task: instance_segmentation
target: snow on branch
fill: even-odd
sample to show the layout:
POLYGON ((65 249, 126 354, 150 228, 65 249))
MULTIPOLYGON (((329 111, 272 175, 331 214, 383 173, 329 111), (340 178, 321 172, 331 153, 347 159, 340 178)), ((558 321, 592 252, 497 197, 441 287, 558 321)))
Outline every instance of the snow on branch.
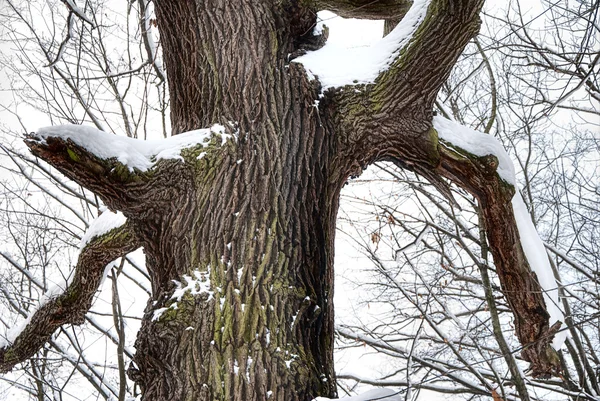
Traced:
MULTIPOLYGON (((512 200, 512 204, 518 229, 522 247, 531 268, 536 274, 539 283, 543 291, 543 295, 547 310, 550 316, 550 326, 552 326, 557 322, 561 322, 563 328, 566 328, 564 315, 559 305, 558 286, 552 270, 544 244, 539 235, 532 221, 521 195, 518 190, 512 200)), ((553 340, 552 345, 554 349, 559 350, 568 336, 568 330, 562 330, 557 332, 553 340)))
POLYGON ((406 46, 427 14, 427 10, 431 0, 415 0, 407 13, 392 32, 370 46, 360 47, 342 47, 327 43, 320 49, 309 53, 292 61, 303 64, 306 70, 313 75, 318 77, 323 89, 348 85, 364 84, 373 83, 380 73, 388 68, 398 56, 402 48, 406 46))
POLYGON ((56 65, 62 58, 64 52, 69 41, 73 36, 74 19, 73 18, 74 13, 70 11, 67 20, 67 32, 65 37, 60 45, 55 59, 48 64, 47 67, 52 67, 56 65))
POLYGON ((146 4, 148 0, 137 0, 140 7, 140 23, 142 30, 142 35, 144 44, 148 57, 148 61, 153 67, 160 81, 166 81, 166 76, 162 64, 158 56, 158 47, 154 39, 152 31, 153 22, 157 22, 155 18, 153 20, 151 13, 151 3, 146 4))
POLYGON ((436 115, 433 119, 433 125, 438 134, 439 138, 456 148, 464 150, 473 155, 483 157, 483 156, 492 155, 498 159, 498 165, 497 172, 503 180, 509 184, 514 186, 516 182, 514 166, 512 161, 504 149, 503 145, 494 137, 469 128, 447 119, 436 115))
MULTIPOLYGON (((228 134, 222 125, 214 125, 210 128, 191 131, 165 139, 145 141, 111 134, 91 127, 72 125, 64 125, 44 128, 26 136, 25 142, 33 154, 53 166, 70 179, 100 196, 106 205, 112 209, 127 212, 145 210, 153 198, 149 193, 153 191, 169 192, 173 194, 182 188, 172 185, 172 176, 179 176, 189 169, 185 163, 158 163, 162 160, 184 160, 181 152, 187 148, 191 151, 185 154, 192 158, 191 163, 195 163, 194 157, 200 159, 207 152, 199 152, 204 148, 210 147, 214 149, 224 145, 228 139, 237 134, 228 134)), ((164 199, 172 197, 168 194, 164 199)))
POLYGON ((0 341, 0 372, 7 372, 13 369, 15 365, 24 361, 33 356, 45 343, 51 339, 52 334, 64 324, 80 324, 84 322, 85 315, 91 306, 93 298, 101 284, 107 269, 114 260, 135 250, 140 246, 130 225, 126 223, 102 232, 102 226, 106 229, 110 225, 92 225, 94 234, 81 250, 73 277, 64 289, 59 287, 53 288, 45 293, 37 309, 30 314, 24 321, 6 334, 4 339, 0 341))
POLYGON ((130 171, 138 170, 143 172, 151 169, 158 160, 165 159, 183 159, 180 154, 183 149, 199 145, 208 146, 212 136, 216 134, 222 135, 222 145, 230 136, 225 133, 225 127, 216 123, 211 128, 194 130, 164 139, 156 140, 140 140, 111 134, 92 127, 73 125, 63 125, 41 128, 29 142, 35 142, 35 137, 40 144, 45 144, 48 138, 57 138, 65 140, 69 140, 83 148, 100 159, 109 159, 113 158, 128 167, 130 171))
POLYGON ((79 248, 82 249, 92 240, 103 235, 116 228, 123 226, 126 222, 125 216, 120 212, 113 212, 109 210, 106 210, 96 218, 90 225, 81 239, 79 248))
MULTIPOLYGON (((512 207, 522 248, 531 269, 537 276, 537 280, 543 292, 543 296, 550 319, 550 327, 560 321, 565 328, 564 315, 559 306, 558 286, 553 273, 544 244, 541 240, 518 190, 516 190, 512 200, 512 207)), ((466 153, 480 157, 493 156, 498 160, 496 173, 507 183, 516 186, 515 170, 511 159, 501 143, 493 136, 479 132, 444 118, 437 116, 433 118, 433 125, 438 134, 439 139, 451 146, 454 151, 466 153)), ((552 343, 553 348, 560 349, 567 335, 567 330, 556 333, 552 343)))
POLYGON ((92 20, 88 17, 87 16, 84 11, 79 8, 75 3, 74 0, 61 0, 69 9, 70 11, 76 15, 81 19, 87 23, 94 27, 95 25, 92 20))

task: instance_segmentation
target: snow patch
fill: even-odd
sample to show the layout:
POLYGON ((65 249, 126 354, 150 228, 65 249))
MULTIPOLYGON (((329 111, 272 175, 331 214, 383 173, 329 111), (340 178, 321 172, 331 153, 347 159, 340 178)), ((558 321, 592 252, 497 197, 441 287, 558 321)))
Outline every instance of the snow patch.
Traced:
POLYGON ((129 167, 130 172, 136 169, 146 171, 154 166, 159 159, 176 159, 183 160, 180 153, 183 149, 198 145, 207 146, 213 135, 217 134, 221 135, 221 147, 233 136, 225 133, 225 126, 215 124, 211 128, 194 130, 160 140, 143 140, 114 135, 89 126, 67 125, 60 125, 42 128, 36 132, 43 142, 46 138, 54 137, 72 141, 101 159, 115 158, 121 163, 129 167))
POLYGON ((438 133, 438 137, 470 153, 480 157, 489 155, 493 155, 498 158, 499 164, 497 171, 501 178, 508 183, 515 186, 516 182, 515 177, 515 172, 513 163, 503 146, 498 140, 489 134, 485 134, 436 115, 433 119, 433 126, 438 133))
POLYGON ((246 366, 246 378, 249 383, 251 381, 250 374, 251 369, 253 362, 253 361, 252 357, 248 356, 246 366))
POLYGON ((176 282, 177 288, 173 293, 170 299, 175 299, 180 302, 184 294, 188 292, 192 295, 196 295, 208 292, 209 296, 208 300, 212 299, 213 295, 213 291, 210 290, 210 273, 208 269, 206 272, 201 272, 197 270, 193 272, 195 279, 188 275, 183 275, 184 280, 187 282, 186 286, 182 286, 181 282, 176 282))
POLYGON ((152 321, 157 321, 162 315, 165 312, 170 308, 168 307, 162 307, 155 310, 154 310, 153 314, 152 321))
MULTIPOLYGON (((425 16, 431 0, 415 0, 410 9, 401 21, 390 34, 369 46, 359 47, 341 46, 328 42, 320 49, 310 52, 293 60, 304 65, 309 77, 317 76, 324 90, 331 87, 338 87, 346 85, 365 84, 374 82, 381 72, 387 69, 398 55, 400 49, 407 45, 425 16)), ((314 31, 319 32, 323 29, 317 24, 314 31)))
POLYGON ((98 216, 90 225, 81 239, 79 246, 81 250, 94 238, 105 234, 114 229, 123 226, 127 219, 121 212, 113 212, 109 210, 106 210, 98 216))
POLYGON ((205 293, 209 295, 207 301, 213 299, 214 292, 210 290, 210 271, 201 272, 197 270, 193 272, 194 277, 187 275, 183 275, 183 279, 186 283, 185 287, 181 282, 173 280, 177 287, 169 299, 175 301, 167 307, 162 307, 154 310, 153 314, 152 321, 157 321, 168 309, 176 310, 178 307, 178 303, 185 294, 189 293, 193 296, 205 293))

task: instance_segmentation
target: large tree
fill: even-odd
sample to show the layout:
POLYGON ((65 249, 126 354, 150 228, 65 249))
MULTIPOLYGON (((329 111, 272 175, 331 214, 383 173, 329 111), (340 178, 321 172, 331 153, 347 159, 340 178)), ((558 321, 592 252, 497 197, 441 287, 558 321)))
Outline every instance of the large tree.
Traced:
MULTIPOLYGON (((333 248, 339 193, 346 181, 376 161, 389 161, 422 175, 449 196, 448 180, 477 197, 497 271, 515 317, 515 329, 536 377, 557 373, 559 359, 550 344, 559 325, 551 327, 540 287, 523 250, 511 202, 516 189, 496 172, 500 161, 493 155, 480 156, 440 139, 432 121, 435 98, 466 44, 478 31, 483 0, 431 0, 408 42, 399 42, 392 58, 370 83, 327 87, 323 92, 319 77, 313 77, 293 58, 324 43, 324 33, 315 32, 317 10, 330 9, 343 16, 401 21, 413 2, 402 0, 369 1, 222 0, 156 0, 154 5, 169 89, 172 135, 213 126, 209 144, 191 145, 181 151, 181 158, 156 160, 148 169, 134 169, 110 153, 111 142, 89 146, 90 138, 102 138, 98 131, 59 127, 28 136, 26 142, 32 152, 78 183, 96 193, 110 209, 122 212, 127 222, 93 238, 81 251, 74 278, 65 292, 42 305, 17 337, 0 351, 0 369, 6 371, 30 357, 64 324, 82 322, 109 262, 143 246, 152 287, 128 376, 141 387, 144 400, 309 400, 317 396, 336 396, 333 366, 333 248)), ((87 18, 71 1, 67 2, 75 18, 87 18)))

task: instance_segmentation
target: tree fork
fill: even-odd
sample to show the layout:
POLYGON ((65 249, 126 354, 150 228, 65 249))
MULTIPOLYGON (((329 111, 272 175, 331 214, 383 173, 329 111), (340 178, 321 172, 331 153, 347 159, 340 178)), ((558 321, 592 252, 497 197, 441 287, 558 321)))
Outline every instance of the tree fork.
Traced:
MULTIPOLYGON (((317 1, 155 0, 155 7, 169 84, 173 134, 222 123, 238 140, 206 151, 192 147, 182 152, 182 160, 159 161, 147 173, 133 172, 113 159, 104 160, 66 140, 48 137, 44 142, 32 138, 27 143, 33 152, 82 185, 98 193, 106 205, 124 212, 139 244, 144 246, 152 289, 136 344, 137 352, 128 374, 142 388, 144 400, 307 401, 317 396, 334 396, 336 392, 333 368, 333 248, 339 192, 349 176, 356 175, 373 162, 389 159, 423 174, 444 189, 443 177, 466 189, 479 199, 488 230, 490 247, 510 305, 516 315, 517 333, 536 376, 556 373, 549 345, 553 333, 539 288, 523 254, 509 201, 512 193, 496 174, 493 158, 460 157, 449 147, 441 146, 432 125, 433 101, 464 47, 477 31, 482 0, 433 0, 418 30, 373 84, 327 90, 321 99, 318 80, 309 80, 302 66, 289 61, 289 56, 300 50, 316 21, 317 1), (508 225, 503 233, 498 222, 508 225)), ((355 16, 373 17, 376 3, 406 9, 407 2, 396 1, 374 2, 331 0, 326 4, 344 9, 353 4, 355 16)), ((394 12, 376 11, 383 18, 394 18, 403 13, 396 8, 394 12)))

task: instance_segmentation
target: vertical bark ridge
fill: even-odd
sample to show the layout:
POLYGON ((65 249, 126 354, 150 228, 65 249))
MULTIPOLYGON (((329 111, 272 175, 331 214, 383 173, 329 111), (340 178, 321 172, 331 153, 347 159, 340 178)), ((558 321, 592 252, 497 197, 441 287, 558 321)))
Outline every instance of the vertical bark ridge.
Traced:
POLYGON ((268 109, 273 103, 272 88, 281 85, 277 80, 280 76, 274 72, 284 67, 284 60, 294 49, 294 39, 301 33, 309 31, 316 17, 313 10, 300 6, 300 1, 290 0, 281 2, 272 0, 259 2, 246 0, 232 2, 227 0, 182 0, 178 1, 156 0, 156 11, 161 37, 164 42, 163 53, 169 77, 172 128, 174 134, 200 127, 205 127, 222 120, 241 121, 243 116, 250 121, 259 120, 270 114, 268 109))

